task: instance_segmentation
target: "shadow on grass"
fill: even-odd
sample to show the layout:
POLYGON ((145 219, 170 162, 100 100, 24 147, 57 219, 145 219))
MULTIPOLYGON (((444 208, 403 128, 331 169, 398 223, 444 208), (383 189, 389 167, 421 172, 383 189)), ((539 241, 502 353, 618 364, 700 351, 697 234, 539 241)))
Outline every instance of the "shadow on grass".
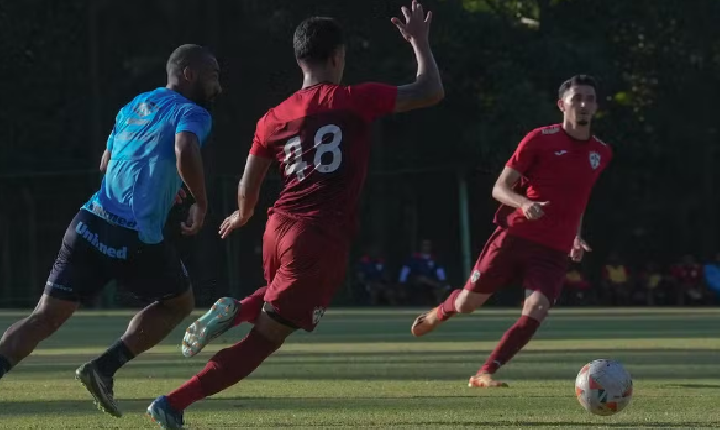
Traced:
MULTIPOLYGON (((544 421, 522 420, 490 420, 483 422, 480 418, 476 420, 464 418, 462 412, 443 420, 412 419, 419 406, 434 406, 436 414, 447 416, 447 412, 460 410, 467 411, 467 406, 477 401, 481 402, 488 399, 478 396, 467 395, 465 396, 413 396, 391 397, 353 397, 340 399, 332 397, 256 397, 210 398, 195 405, 189 410, 186 418, 192 426, 193 411, 202 412, 229 412, 240 409, 267 412, 297 411, 301 413, 315 412, 319 414, 334 410, 351 412, 373 412, 372 422, 358 423, 354 417, 347 419, 357 425, 391 427, 401 426, 436 427, 452 426, 531 427, 542 427, 559 426, 573 428, 581 428, 593 426, 616 428, 660 428, 679 427, 680 423, 672 423, 655 421, 621 420, 610 421, 597 417, 588 416, 588 420, 566 420, 544 421), (375 416, 378 411, 392 414, 386 421, 375 416)), ((68 416, 85 414, 96 412, 91 401, 67 400, 35 401, 0 402, 0 410, 4 416, 36 416, 41 415, 68 416)), ((119 404, 126 416, 143 414, 152 399, 136 399, 134 400, 119 400, 119 404)), ((296 420, 277 422, 278 426, 287 427, 309 427, 307 417, 298 416, 296 420)), ((708 422, 683 422, 681 427, 688 428, 708 427, 708 422)), ((265 418, 266 424, 272 424, 273 418, 269 416, 265 418)), ((348 425, 348 422, 336 422, 332 425, 348 425)), ((325 421, 324 417, 318 417, 318 421, 325 421)), ((317 423, 325 426, 329 423, 317 423)), ((506 397, 514 397, 511 393, 506 397)), ((549 396, 533 396, 545 398, 549 396)), ((108 414, 108 420, 113 420, 108 414)))

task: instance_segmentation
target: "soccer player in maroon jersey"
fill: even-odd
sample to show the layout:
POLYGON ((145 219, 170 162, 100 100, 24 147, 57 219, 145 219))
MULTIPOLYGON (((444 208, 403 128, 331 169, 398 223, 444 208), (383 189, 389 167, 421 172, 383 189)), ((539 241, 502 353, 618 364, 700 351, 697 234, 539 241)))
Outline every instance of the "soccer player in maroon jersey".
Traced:
POLYGON ((232 326, 244 322, 252 322, 253 328, 242 341, 215 354, 204 369, 176 391, 153 402, 147 412, 164 426, 180 425, 185 408, 194 402, 228 388, 247 376, 284 343, 287 336, 297 329, 313 330, 345 277, 351 239, 356 229, 356 210, 368 167, 370 148, 370 127, 373 120, 382 115, 435 105, 444 97, 444 90, 428 41, 431 13, 425 14, 421 5, 413 0, 411 8, 402 7, 404 20, 392 19, 402 35, 413 47, 417 62, 416 82, 400 87, 376 83, 347 86, 340 85, 344 67, 345 49, 341 27, 332 19, 315 17, 305 20, 296 28, 293 44, 296 58, 304 77, 302 88, 260 119, 238 191, 238 209, 221 224, 220 233, 223 238, 246 223, 253 214, 262 182, 269 167, 277 160, 284 180, 284 187, 269 214, 264 235, 263 252, 264 268, 267 285, 240 302, 227 298, 219 299, 210 311, 189 327, 183 342, 183 354, 194 356, 211 340, 232 326))
POLYGON ((558 106, 564 117, 562 123, 536 129, 525 136, 496 181, 492 194, 501 204, 495 218, 497 228, 486 243, 464 288, 453 291, 446 301, 416 319, 411 328, 413 336, 423 336, 457 313, 470 313, 487 301, 494 292, 517 278, 522 280, 526 297, 520 318, 505 334, 478 373, 470 378, 469 385, 477 387, 506 386, 492 377, 504 365, 531 339, 559 295, 570 258, 578 262, 590 248, 582 238, 582 218, 594 184, 611 159, 612 151, 607 145, 591 134, 591 120, 597 109, 595 79, 586 75, 577 75, 560 85, 558 106))

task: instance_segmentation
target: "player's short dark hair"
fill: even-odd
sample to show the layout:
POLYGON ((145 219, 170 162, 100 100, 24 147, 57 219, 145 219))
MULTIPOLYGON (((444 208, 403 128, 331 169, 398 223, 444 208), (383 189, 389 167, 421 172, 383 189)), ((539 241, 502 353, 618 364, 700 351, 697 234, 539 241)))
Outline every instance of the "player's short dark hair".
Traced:
POLYGON ((184 69, 189 66, 192 67, 202 64, 213 57, 212 53, 206 48, 200 45, 194 44, 184 44, 175 49, 170 56, 166 64, 166 71, 168 76, 174 76, 176 77, 182 75, 184 69))
POLYGON ((296 59, 311 63, 321 63, 327 61, 334 53, 339 48, 345 44, 343 31, 340 25, 335 19, 327 17, 312 17, 305 20, 299 24, 294 33, 293 42, 294 51, 296 59))
POLYGON ((593 88, 597 91, 597 83, 595 78, 590 75, 581 74, 573 76, 561 84, 559 88, 559 98, 562 99, 567 91, 573 86, 577 86, 581 85, 585 86, 589 86, 593 88))

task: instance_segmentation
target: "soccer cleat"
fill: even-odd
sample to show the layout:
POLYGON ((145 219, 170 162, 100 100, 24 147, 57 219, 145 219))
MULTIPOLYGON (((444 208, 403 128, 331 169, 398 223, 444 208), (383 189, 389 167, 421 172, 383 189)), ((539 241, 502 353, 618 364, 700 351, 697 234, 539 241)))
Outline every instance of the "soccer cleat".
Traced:
POLYGON ((413 323, 411 328, 411 332, 413 336, 418 337, 422 336, 432 331, 439 325, 443 322, 438 316, 438 312, 439 308, 437 307, 417 317, 413 323))
POLYGON ((215 302, 211 309, 187 328, 182 343, 182 352, 185 357, 192 357, 198 354, 209 343, 224 333, 232 327, 234 319, 240 309, 240 304, 230 297, 223 297, 215 302))
POLYGON ((112 377, 108 377, 101 374, 93 363, 86 363, 76 370, 76 377, 90 393, 94 399, 94 403, 100 411, 106 412, 116 417, 121 417, 122 413, 116 403, 113 396, 113 381, 112 377))
POLYGON ((468 385, 470 387, 484 388, 507 387, 507 384, 493 379, 491 374, 477 374, 470 377, 468 385))
POLYGON ((165 396, 160 396, 149 405, 146 415, 154 422, 158 424, 161 428, 168 429, 182 429, 184 424, 183 413, 174 410, 170 405, 165 396))

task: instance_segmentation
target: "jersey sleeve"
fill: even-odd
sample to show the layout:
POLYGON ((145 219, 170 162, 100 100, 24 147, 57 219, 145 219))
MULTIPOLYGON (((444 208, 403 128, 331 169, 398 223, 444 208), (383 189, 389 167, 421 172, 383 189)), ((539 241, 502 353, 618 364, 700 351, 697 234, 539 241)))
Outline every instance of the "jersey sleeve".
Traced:
POLYGON ((193 105, 183 110, 177 123, 175 132, 178 133, 185 131, 193 133, 197 136, 199 144, 202 146, 205 142, 210 132, 212 124, 212 118, 207 110, 197 105, 193 105))
POLYGON ((347 87, 350 99, 354 109, 362 115, 366 120, 371 121, 378 117, 394 112, 397 96, 397 86, 378 83, 365 83, 359 85, 347 87))
POLYGON ((108 137, 106 144, 106 150, 110 152, 112 152, 113 145, 115 136, 115 127, 114 125, 108 137))
POLYGON ((538 129, 529 133, 524 137, 511 157, 506 164, 506 167, 510 168, 519 172, 524 175, 535 162, 537 154, 537 146, 541 133, 538 129))
POLYGON ((266 123, 266 117, 264 116, 257 123, 252 145, 249 152, 252 155, 268 159, 274 159, 274 155, 272 150, 268 146, 267 142, 266 123))

